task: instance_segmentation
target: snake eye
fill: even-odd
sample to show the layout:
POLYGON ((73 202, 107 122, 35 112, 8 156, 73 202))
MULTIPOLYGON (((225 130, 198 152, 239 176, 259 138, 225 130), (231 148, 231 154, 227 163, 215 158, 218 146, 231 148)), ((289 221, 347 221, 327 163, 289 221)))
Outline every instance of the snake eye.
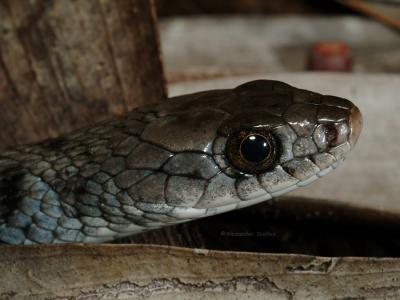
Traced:
POLYGON ((275 137, 265 130, 241 130, 236 132, 235 132, 229 136, 226 146, 226 152, 229 162, 237 169, 242 172, 250 174, 256 174, 264 172, 272 168, 275 164, 277 153, 277 146, 275 137))

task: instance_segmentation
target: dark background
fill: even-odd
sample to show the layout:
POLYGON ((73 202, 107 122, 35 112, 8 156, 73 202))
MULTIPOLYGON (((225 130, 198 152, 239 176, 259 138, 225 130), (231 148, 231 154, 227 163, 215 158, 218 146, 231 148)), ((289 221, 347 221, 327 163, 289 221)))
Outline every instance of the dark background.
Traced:
POLYGON ((190 1, 182 0, 168 1, 170 0, 156 0, 157 11, 160 17, 168 16, 185 15, 212 14, 299 14, 322 14, 326 15, 337 14, 355 14, 352 10, 334 1, 306 0, 307 1, 293 0, 270 1, 256 0, 225 0, 221 1, 205 0, 190 1))

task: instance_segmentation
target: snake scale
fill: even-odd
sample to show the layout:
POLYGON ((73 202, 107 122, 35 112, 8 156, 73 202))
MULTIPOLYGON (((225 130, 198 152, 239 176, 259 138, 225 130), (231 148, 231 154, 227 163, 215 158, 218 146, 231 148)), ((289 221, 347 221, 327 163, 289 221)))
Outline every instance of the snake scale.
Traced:
POLYGON ((356 143, 362 127, 362 117, 357 107, 348 100, 333 96, 327 96, 294 87, 282 82, 269 80, 258 80, 245 83, 233 89, 214 90, 174 97, 163 102, 138 108, 120 117, 104 121, 57 138, 0 152, 0 242, 10 244, 105 242, 149 230, 246 207, 281 195, 312 182, 336 168, 356 143))

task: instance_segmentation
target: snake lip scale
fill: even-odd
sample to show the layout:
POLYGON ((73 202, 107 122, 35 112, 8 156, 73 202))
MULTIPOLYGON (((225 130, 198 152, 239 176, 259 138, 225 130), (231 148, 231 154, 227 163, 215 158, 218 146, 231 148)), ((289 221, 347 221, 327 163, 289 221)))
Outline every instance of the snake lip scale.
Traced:
POLYGON ((245 83, 233 89, 213 90, 175 97, 159 103, 138 108, 120 117, 108 120, 74 131, 59 138, 0 151, 0 242, 8 244, 61 243, 80 243, 105 242, 149 230, 213 215, 256 204, 281 195, 308 184, 325 175, 337 167, 356 143, 362 129, 362 117, 357 107, 348 100, 296 88, 282 82, 270 80, 257 80, 245 83))

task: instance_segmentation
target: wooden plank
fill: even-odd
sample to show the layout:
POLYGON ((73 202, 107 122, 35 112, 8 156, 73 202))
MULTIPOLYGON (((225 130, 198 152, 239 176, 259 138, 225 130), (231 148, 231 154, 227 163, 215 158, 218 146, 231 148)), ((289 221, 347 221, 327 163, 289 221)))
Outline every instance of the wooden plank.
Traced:
POLYGON ((290 255, 211 251, 171 247, 135 245, 101 245, 95 246, 73 245, 64 245, 19 247, 7 246, 2 247, 0 253, 0 299, 190 299, 278 299, 336 299, 351 298, 374 299, 378 298, 395 299, 400 295, 400 259, 390 258, 338 258, 290 255))
POLYGON ((35 141, 60 134, 112 115, 119 115, 136 106, 161 100, 166 94, 160 55, 158 47, 158 31, 153 2, 142 0, 82 0, 74 1, 62 0, 58 1, 44 0, 33 1, 21 0, 0 1, 0 125, 2 129, 0 133, 1 147, 35 141))

